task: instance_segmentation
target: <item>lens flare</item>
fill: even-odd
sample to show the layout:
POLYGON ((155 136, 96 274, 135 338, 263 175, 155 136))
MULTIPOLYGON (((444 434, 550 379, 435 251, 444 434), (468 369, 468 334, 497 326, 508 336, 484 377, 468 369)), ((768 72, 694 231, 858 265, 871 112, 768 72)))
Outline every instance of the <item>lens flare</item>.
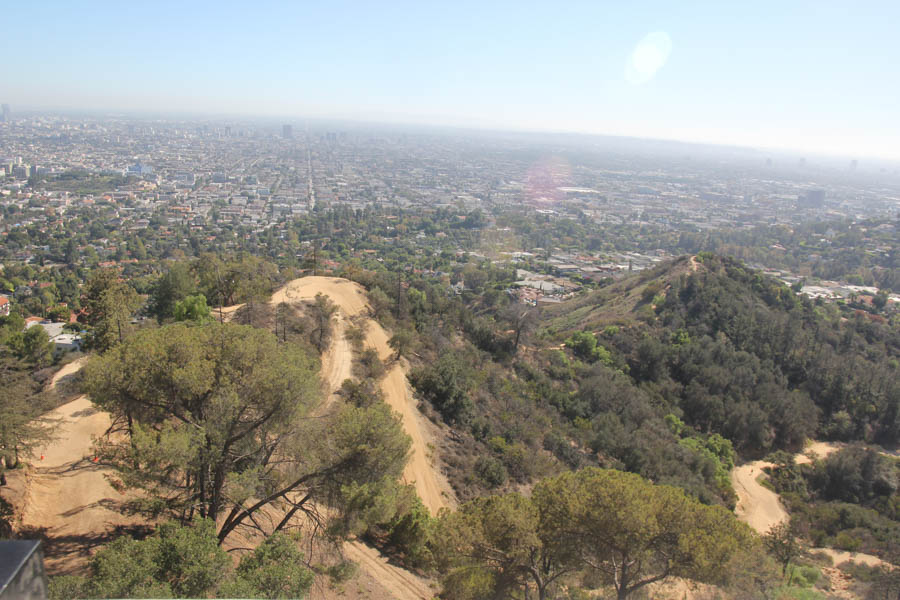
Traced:
POLYGON ((667 62, 672 50, 672 42, 670 36, 664 32, 655 32, 647 35, 638 43, 630 55, 625 68, 625 77, 627 82, 633 85, 639 85, 650 81, 655 75, 667 62))

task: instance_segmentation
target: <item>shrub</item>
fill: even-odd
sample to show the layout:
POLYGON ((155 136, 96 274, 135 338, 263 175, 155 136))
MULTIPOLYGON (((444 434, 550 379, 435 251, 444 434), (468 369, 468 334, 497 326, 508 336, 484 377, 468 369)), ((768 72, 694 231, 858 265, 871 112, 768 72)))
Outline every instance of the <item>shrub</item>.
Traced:
POLYGON ((488 487, 495 488, 505 484, 508 478, 508 474, 505 465, 494 457, 486 456, 481 456, 476 460, 475 467, 476 474, 488 487))
POLYGON ((833 544, 836 548, 852 552, 854 552, 858 550, 862 544, 862 540, 845 531, 841 531, 834 539, 833 544))

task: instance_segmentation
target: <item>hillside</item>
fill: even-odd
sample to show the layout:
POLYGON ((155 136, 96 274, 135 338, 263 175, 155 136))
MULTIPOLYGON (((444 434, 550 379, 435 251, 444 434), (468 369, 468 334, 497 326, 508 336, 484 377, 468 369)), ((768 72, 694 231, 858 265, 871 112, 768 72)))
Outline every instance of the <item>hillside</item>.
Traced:
MULTIPOLYGON (((126 516, 124 496, 111 485, 113 470, 92 460, 94 440, 105 435, 110 424, 110 414, 97 409, 88 396, 82 395, 51 413, 60 423, 56 437, 40 450, 40 462, 27 478, 19 529, 29 535, 42 537, 47 545, 47 569, 53 575, 82 573, 91 554, 100 546, 131 530, 146 528, 147 521, 138 516, 126 516)), ((366 295, 359 285, 340 278, 310 277, 290 282, 273 294, 271 305, 285 302, 299 306, 321 293, 334 300, 337 309, 331 341, 321 360, 325 400, 318 410, 319 416, 329 410, 344 380, 351 377, 355 356, 345 336, 346 325, 350 319, 367 325, 366 346, 376 349, 385 361, 390 353, 386 334, 379 324, 368 320, 366 295)), ((395 360, 383 382, 384 400, 397 411, 413 441, 412 453, 403 477, 404 481, 414 485, 424 504, 434 512, 452 502, 440 475, 428 462, 425 439, 431 439, 418 417, 405 378, 405 362, 395 360)), ((428 581, 391 563, 376 550, 358 541, 349 541, 342 547, 345 555, 359 564, 362 570, 352 584, 373 598, 427 599, 432 596, 428 581)), ((56 373, 50 383, 51 390, 59 380, 80 370, 86 360, 72 362, 56 373)), ((226 544, 230 549, 261 542, 256 534, 240 534, 226 544)), ((239 314, 240 306, 224 311, 231 316, 239 314)), ((322 593, 335 594, 327 584, 322 584, 322 593)), ((283 512, 276 511, 266 518, 282 518, 283 512)))
POLYGON ((656 389, 664 402, 681 410, 675 414, 696 429, 721 432, 743 453, 756 454, 778 448, 798 448, 806 438, 819 437, 840 440, 864 439, 887 445, 897 444, 900 433, 900 416, 897 362, 900 352, 900 332, 855 312, 801 298, 785 285, 751 270, 731 259, 702 254, 696 258, 682 257, 646 273, 637 274, 564 305, 548 309, 544 330, 548 338, 562 342, 578 329, 596 334, 601 344, 622 361, 633 383, 656 389))
POLYGON ((389 336, 382 326, 368 316, 369 308, 364 289, 358 284, 342 278, 311 276, 291 281, 273 294, 271 304, 275 305, 281 302, 298 303, 314 299, 317 294, 323 294, 333 301, 339 310, 335 318, 333 338, 323 357, 322 377, 328 388, 329 398, 333 398, 344 380, 352 377, 353 352, 345 336, 347 322, 353 320, 362 325, 366 333, 364 347, 376 350, 381 360, 390 365, 381 383, 381 388, 386 402, 401 415, 406 432, 413 440, 412 455, 404 471, 404 481, 413 484, 426 507, 435 514, 443 507, 453 506, 445 483, 441 482, 441 476, 429 462, 427 446, 431 436, 416 409, 406 378, 408 367, 405 361, 390 361, 392 353, 388 343, 389 336))
MULTIPOLYGON (((732 259, 704 254, 682 257, 577 295, 565 303, 536 310, 515 303, 507 291, 513 270, 485 263, 472 288, 456 294, 425 276, 392 277, 389 272, 353 271, 354 279, 312 276, 293 280, 275 290, 267 303, 259 295, 188 324, 163 320, 160 327, 142 327, 94 361, 140 375, 151 390, 181 366, 203 372, 197 360, 230 361, 250 347, 262 357, 228 373, 247 373, 224 398, 252 398, 260 382, 304 385, 307 416, 269 439, 290 440, 298 485, 308 486, 303 494, 278 491, 296 484, 254 484, 257 490, 271 489, 277 502, 259 512, 261 520, 233 533, 225 548, 253 547, 280 521, 286 524, 297 511, 346 510, 346 521, 331 524, 344 539, 344 555, 361 564, 363 573, 348 584, 369 597, 427 598, 435 591, 426 576, 441 577, 445 595, 456 585, 444 560, 461 546, 444 544, 464 525, 458 514, 492 522, 491 510, 509 501, 507 518, 572 485, 588 485, 623 470, 642 476, 620 482, 625 488, 663 483, 685 491, 684 510, 723 515, 726 529, 738 525, 731 513, 761 534, 788 520, 797 523, 807 548, 819 547, 822 558, 803 558, 807 568, 830 568, 824 556, 852 555, 873 565, 896 561, 890 546, 900 529, 897 507, 899 464, 876 446, 897 443, 899 341, 897 329, 838 304, 816 303, 732 259), (361 482, 335 487, 326 466, 348 435, 363 436, 346 446, 348 466, 365 465, 382 444, 398 444, 380 459, 393 470, 385 480, 366 467, 351 472, 361 482), (816 456, 799 454, 811 439, 816 456), (455 509, 436 520, 429 518, 443 508, 455 509), (215 354, 230 344, 241 352, 215 354), (565 479, 571 470, 588 479, 565 479)), ((64 438, 45 453, 52 463, 38 467, 27 524, 51 523, 54 538, 106 534, 116 499, 101 469, 79 458, 90 451, 90 436, 108 423, 106 413, 83 410, 85 404, 64 405, 64 438), (67 485, 81 481, 84 493, 69 493, 67 485), (53 505, 54 495, 67 496, 68 503, 53 505)), ((740 589, 741 577, 757 577, 777 586, 770 563, 741 565, 724 580, 686 570, 680 575, 719 585, 726 596, 740 589)), ((93 398, 116 398, 117 390, 96 364, 86 378, 93 398)), ((82 566, 86 557, 75 545, 57 550, 55 573, 82 566)), ((579 562, 565 585, 596 586, 579 562)), ((833 583, 847 577, 833 569, 826 573, 833 583)), ((289 472, 273 468, 266 477, 284 477, 289 472)), ((219 385, 216 377, 196 379, 204 385, 219 385)), ((670 494, 656 484, 645 494, 670 494)), ((471 557, 454 564, 468 572, 471 557)), ((232 516, 219 515, 218 526, 224 528, 232 516)), ((729 530, 736 541, 750 531, 729 530)), ((591 506, 569 506, 572 516, 591 506)), ((193 416, 173 411, 178 422, 193 416)), ((154 411, 142 416, 153 426, 154 411)), ((193 387, 178 392, 190 399, 193 387)))
MULTIPOLYGON (((895 326, 842 305, 811 301, 779 282, 728 258, 703 253, 675 259, 538 311, 506 305, 490 289, 501 289, 503 274, 488 269, 481 291, 446 301, 426 282, 410 285, 410 302, 422 291, 426 310, 402 318, 419 332, 411 380, 424 401, 454 432, 439 443, 450 479, 461 500, 506 490, 526 489, 556 472, 596 465, 635 472, 655 482, 678 486, 705 503, 726 505, 760 534, 791 518, 805 532, 805 545, 842 562, 850 549, 856 562, 896 561, 888 541, 900 531, 896 507, 899 467, 888 458, 859 458, 855 450, 832 452, 853 441, 894 446, 900 433, 900 333, 895 326), (772 475, 773 483, 761 484, 772 470, 782 468, 779 457, 802 451, 808 440, 819 440, 810 449, 829 449, 814 461, 798 453, 797 463, 807 463, 803 471, 772 475), (857 497, 828 490, 849 487, 864 490, 857 497), (859 484, 875 472, 878 492, 859 484), (824 530, 815 525, 818 518, 827 520, 824 530), (757 460, 776 452, 775 459, 757 460)), ((831 568, 827 558, 806 558, 808 568, 822 568, 828 582, 849 599, 847 572, 831 568)), ((397 300, 390 287, 377 280, 366 282, 372 292, 397 300)))

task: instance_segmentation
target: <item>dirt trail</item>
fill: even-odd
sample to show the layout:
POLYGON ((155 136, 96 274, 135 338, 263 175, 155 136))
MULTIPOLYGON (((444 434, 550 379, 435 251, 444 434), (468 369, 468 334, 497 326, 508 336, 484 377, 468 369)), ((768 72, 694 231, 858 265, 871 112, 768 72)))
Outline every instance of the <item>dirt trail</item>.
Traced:
MULTIPOLYGON (((732 472, 732 483, 738 498, 736 513, 739 519, 747 523, 760 533, 766 533, 772 526, 788 520, 788 515, 776 493, 760 484, 756 479, 761 475, 766 478, 762 468, 774 466, 766 461, 755 461, 735 468, 732 472)), ((803 452, 793 456, 798 465, 811 463, 810 455, 821 459, 842 448, 843 444, 832 442, 813 441, 807 445, 803 452)))
POLYGON ((403 477, 405 483, 414 483, 416 491, 424 504, 434 516, 442 508, 451 507, 449 485, 438 476, 432 463, 427 440, 427 433, 421 423, 423 417, 418 411, 406 375, 404 365, 396 364, 389 370, 382 383, 382 387, 386 400, 391 407, 400 414, 405 429, 412 439, 412 455, 404 470, 403 477))
MULTIPOLYGON (((272 303, 286 302, 290 303, 313 299, 317 293, 325 294, 338 306, 339 310, 331 345, 322 358, 322 376, 330 393, 326 406, 334 400, 336 392, 345 379, 352 376, 352 349, 344 334, 347 320, 368 313, 367 301, 363 287, 344 279, 324 277, 307 277, 290 282, 272 295, 272 303)), ((416 489, 424 504, 434 513, 442 507, 448 505, 434 469, 428 461, 426 437, 406 376, 408 365, 396 361, 389 368, 382 382, 382 389, 388 404, 401 415, 404 428, 413 440, 412 455, 403 475, 405 481, 415 481, 416 489)), ((394 598, 400 600, 428 600, 435 595, 425 580, 406 570, 392 565, 376 550, 360 542, 346 542, 343 547, 346 556, 359 564, 362 569, 394 598)), ((376 349, 382 360, 387 361, 391 355, 387 332, 376 322, 370 318, 367 322, 365 346, 376 349)))
MULTIPOLYGON (((374 319, 367 319, 365 346, 376 350, 380 358, 387 363, 387 372, 381 383, 386 402, 401 415, 404 428, 413 441, 411 458, 404 471, 404 482, 414 482, 417 492, 425 505, 435 515, 441 507, 452 507, 450 487, 431 464, 428 446, 429 436, 422 416, 416 408, 416 403, 406 377, 409 368, 407 362, 393 360, 387 332, 374 319)), ((313 299, 318 292, 326 295, 339 307, 339 322, 343 325, 346 319, 368 314, 368 304, 364 289, 358 284, 342 278, 312 276, 291 281, 273 294, 272 303, 286 302, 291 303, 313 299)), ((333 393, 346 378, 350 377, 352 358, 351 348, 341 331, 336 329, 331 347, 323 356, 322 375, 333 393)))
POLYGON ((745 522, 758 532, 762 534, 766 533, 771 527, 787 520, 788 515, 776 493, 764 487, 757 482, 756 478, 760 476, 767 476, 762 472, 763 467, 772 466, 772 464, 764 461, 756 461, 737 467, 732 472, 732 483, 738 498, 736 513, 739 519, 745 522))
POLYGON ((331 343, 322 358, 322 370, 321 375, 327 388, 326 392, 328 395, 319 410, 323 411, 329 407, 337 397, 337 392, 344 380, 352 377, 352 348, 345 336, 346 330, 346 318, 338 311, 334 325, 331 343))
POLYGON ((795 455, 795 462, 798 464, 810 464, 813 462, 811 458, 822 459, 826 458, 831 454, 845 447, 845 444, 838 442, 814 441, 806 445, 803 452, 795 455))
POLYGON ((271 299, 271 304, 277 304, 281 302, 291 303, 313 299, 317 293, 325 294, 342 310, 347 317, 352 317, 366 312, 368 308, 367 299, 363 288, 359 285, 346 279, 333 277, 313 276, 293 280, 274 292, 271 299))
POLYGON ((35 462, 34 471, 28 476, 28 489, 21 523, 22 529, 43 530, 47 540, 46 568, 50 574, 69 572, 82 566, 94 547, 108 541, 118 527, 138 524, 138 520, 124 516, 116 509, 124 498, 104 477, 110 470, 92 462, 92 438, 103 434, 110 425, 109 415, 94 408, 87 396, 82 396, 50 412, 50 416, 61 420, 56 440, 41 451, 44 458, 35 462))
POLYGON ((394 598, 400 600, 430 600, 435 595, 426 580, 412 573, 389 564, 386 558, 381 555, 374 549, 359 542, 348 542, 343 545, 346 557, 356 562, 394 598))
POLYGON ((443 477, 439 477, 431 461, 428 443, 430 437, 423 422, 424 418, 417 409, 416 402, 407 378, 409 367, 405 359, 398 361, 392 358, 393 353, 388 343, 389 337, 381 325, 374 321, 369 321, 365 346, 375 349, 381 359, 390 365, 382 382, 382 389, 386 402, 401 415, 404 428, 412 439, 412 455, 404 470, 403 478, 406 483, 414 482, 417 493, 431 513, 436 514, 443 507, 453 508, 452 495, 449 485, 443 477))
MULTIPOLYGON (((93 462, 91 452, 94 437, 102 435, 110 425, 109 415, 94 408, 87 396, 82 396, 51 412, 49 416, 61 420, 57 439, 43 451, 43 457, 29 477, 26 506, 21 519, 23 528, 43 529, 48 539, 47 567, 51 574, 70 572, 82 567, 94 548, 109 541, 118 528, 142 523, 137 519, 123 516, 117 509, 124 497, 108 483, 104 476, 111 471, 93 462)), ((367 312, 368 307, 365 294, 361 286, 344 279, 320 277, 307 277, 289 283, 273 295, 272 302, 295 302, 314 298, 320 292, 328 295, 340 309, 332 345, 323 357, 323 376, 332 394, 351 373, 352 350, 344 335, 347 319, 367 312)), ((383 382, 386 400, 402 416, 404 427, 413 439, 413 457, 404 474, 405 480, 414 481, 424 503, 434 512, 448 504, 438 478, 427 458, 426 434, 406 379, 406 363, 394 362, 383 382)), ((345 551, 394 597, 403 600, 427 600, 434 596, 426 581, 403 569, 391 565, 374 550, 357 541, 345 544, 345 551)), ((390 354, 387 333, 376 322, 369 320, 367 343, 386 359, 390 354)), ((51 380, 51 389, 64 377, 78 371, 87 359, 79 359, 60 370, 51 380)))
POLYGON ((48 389, 52 390, 56 388, 58 383, 65 377, 77 373, 86 363, 88 359, 88 356, 83 356, 65 365, 53 375, 48 384, 48 389))

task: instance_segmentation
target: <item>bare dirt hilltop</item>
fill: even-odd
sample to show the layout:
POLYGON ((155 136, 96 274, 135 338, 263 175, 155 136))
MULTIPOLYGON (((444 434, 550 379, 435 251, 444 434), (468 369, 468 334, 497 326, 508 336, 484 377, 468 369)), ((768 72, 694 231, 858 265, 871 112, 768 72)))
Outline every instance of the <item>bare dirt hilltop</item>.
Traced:
MULTIPOLYGON (((358 322, 361 318, 366 324, 365 346, 376 350, 380 358, 387 363, 387 373, 380 384, 386 401, 400 415, 405 429, 412 439, 412 454, 402 476, 405 482, 414 482, 416 490, 425 505, 435 515, 440 508, 454 505, 450 486, 431 463, 429 457, 427 424, 417 409, 415 400, 407 380, 408 364, 404 361, 389 362, 392 352, 388 344, 389 336, 379 323, 369 317, 369 308, 364 289, 359 284, 340 278, 313 276, 291 281, 273 294, 271 304, 285 302, 290 304, 311 300, 319 293, 328 296, 338 309, 332 342, 322 358, 322 375, 328 396, 322 407, 327 407, 335 398, 335 394, 345 379, 352 377, 353 350, 344 335, 347 323, 352 319, 358 322)), ((357 580, 358 595, 377 598, 382 590, 396 600, 428 600, 435 595, 428 581, 406 570, 391 564, 375 550, 359 542, 348 542, 343 545, 346 556, 360 565, 366 577, 357 580), (371 583, 381 590, 373 589, 371 583)))
POLYGON ((405 360, 391 361, 392 351, 388 344, 389 336, 379 323, 368 317, 369 309, 364 288, 360 285, 343 278, 312 276, 293 280, 274 293, 271 302, 275 304, 282 302, 293 303, 313 299, 319 292, 327 296, 340 309, 332 345, 323 357, 322 375, 331 391, 337 390, 345 379, 351 377, 352 351, 343 334, 346 320, 363 317, 367 322, 365 346, 376 350, 382 360, 386 362, 387 372, 382 381, 382 389, 387 403, 400 414, 405 430, 412 439, 412 456, 404 471, 404 481, 414 483, 416 490, 426 507, 435 515, 442 507, 452 507, 454 503, 451 488, 431 462, 428 444, 431 438, 424 418, 419 412, 406 376, 409 368, 405 360))

